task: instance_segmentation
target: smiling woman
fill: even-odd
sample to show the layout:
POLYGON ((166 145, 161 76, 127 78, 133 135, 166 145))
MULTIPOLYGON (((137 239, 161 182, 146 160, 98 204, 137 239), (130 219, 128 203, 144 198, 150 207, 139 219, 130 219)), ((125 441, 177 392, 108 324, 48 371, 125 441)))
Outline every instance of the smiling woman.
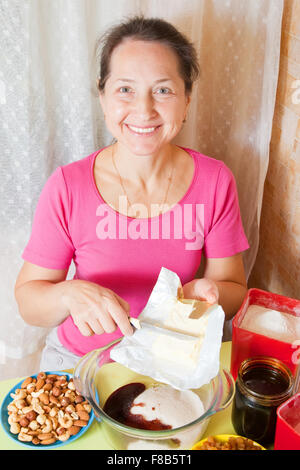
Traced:
POLYGON ((23 253, 24 263, 16 282, 15 293, 21 316, 30 324, 55 328, 48 340, 42 359, 41 369, 48 370, 49 358, 54 355, 65 356, 69 359, 68 367, 72 367, 78 356, 105 345, 124 334, 133 334, 128 317, 138 317, 148 299, 162 266, 176 272, 181 280, 185 297, 221 303, 228 319, 238 310, 246 291, 246 282, 241 253, 249 247, 242 226, 235 182, 232 174, 225 164, 191 149, 174 145, 173 140, 178 134, 186 117, 191 99, 192 86, 199 72, 194 46, 174 26, 161 19, 134 17, 108 31, 101 42, 102 48, 100 63, 99 97, 107 126, 117 142, 73 163, 58 168, 48 180, 39 199, 29 242, 23 253), (203 279, 194 279, 203 254, 206 261, 203 279), (72 258, 76 267, 74 279, 65 281, 72 258), (106 227, 106 220, 113 221, 114 227, 106 227), (105 236, 110 229, 114 236, 105 236))
POLYGON ((179 73, 178 60, 174 52, 166 45, 156 42, 127 39, 115 48, 111 58, 110 73, 106 81, 104 91, 100 93, 100 100, 106 119, 106 123, 109 130, 118 139, 117 156, 122 148, 122 154, 125 150, 129 157, 139 155, 158 160, 158 154, 163 150, 165 155, 159 159, 160 166, 170 162, 170 151, 169 144, 178 133, 186 116, 190 98, 186 93, 184 81, 179 73), (118 78, 130 75, 130 79, 118 78))

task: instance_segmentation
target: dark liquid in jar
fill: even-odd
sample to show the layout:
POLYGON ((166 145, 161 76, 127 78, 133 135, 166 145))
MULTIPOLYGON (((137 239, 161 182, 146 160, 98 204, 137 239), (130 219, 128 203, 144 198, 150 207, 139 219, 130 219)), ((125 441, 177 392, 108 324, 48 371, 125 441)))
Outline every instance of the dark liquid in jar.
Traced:
MULTIPOLYGON (((276 410, 279 404, 267 406, 256 402, 255 397, 242 393, 238 383, 237 383, 235 396, 232 409, 232 422, 237 434, 245 436, 264 445, 268 445, 274 442, 276 419, 276 410)), ((274 396, 282 394, 287 390, 289 383, 287 379, 280 373, 273 369, 262 367, 259 367, 248 370, 243 376, 243 384, 251 391, 264 396, 270 395, 274 396)))
MULTIPOLYGON (((112 418, 121 423, 128 426, 140 429, 153 430, 160 430, 171 429, 172 426, 164 424, 159 420, 157 419, 149 421, 145 419, 142 415, 137 414, 132 414, 130 410, 133 405, 133 402, 146 388, 143 383, 130 383, 117 389, 107 399, 103 408, 104 412, 112 418)), ((142 402, 138 402, 133 406, 140 406, 142 408, 146 404, 142 402)))
POLYGON ((254 392, 258 393, 261 395, 277 395, 283 393, 287 389, 288 385, 288 381, 280 374, 273 370, 267 368, 260 367, 247 371, 243 377, 243 381, 247 388, 254 392))

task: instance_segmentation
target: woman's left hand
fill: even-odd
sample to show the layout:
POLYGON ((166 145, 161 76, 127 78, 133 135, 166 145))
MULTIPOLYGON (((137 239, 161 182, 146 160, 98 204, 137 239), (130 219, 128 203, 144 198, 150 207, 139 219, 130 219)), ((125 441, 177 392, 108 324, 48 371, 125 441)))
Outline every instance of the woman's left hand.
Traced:
POLYGON ((187 283, 183 286, 183 290, 184 298, 189 299, 193 299, 202 300, 206 301, 210 303, 218 303, 219 297, 219 291, 217 285, 213 280, 205 278, 195 279, 187 283))

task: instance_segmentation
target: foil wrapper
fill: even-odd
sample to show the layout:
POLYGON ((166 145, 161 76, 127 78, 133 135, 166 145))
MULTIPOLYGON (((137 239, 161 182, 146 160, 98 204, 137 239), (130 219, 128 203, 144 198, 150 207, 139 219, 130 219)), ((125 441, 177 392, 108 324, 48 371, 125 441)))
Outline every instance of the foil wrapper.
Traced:
POLYGON ((177 274, 167 269, 162 267, 156 283, 145 307, 138 318, 140 328, 136 329, 132 336, 124 337, 119 344, 112 349, 111 354, 112 359, 130 369, 181 390, 196 389, 208 383, 218 374, 220 365, 219 361, 225 315, 221 306, 194 299, 184 299, 181 282, 177 274))

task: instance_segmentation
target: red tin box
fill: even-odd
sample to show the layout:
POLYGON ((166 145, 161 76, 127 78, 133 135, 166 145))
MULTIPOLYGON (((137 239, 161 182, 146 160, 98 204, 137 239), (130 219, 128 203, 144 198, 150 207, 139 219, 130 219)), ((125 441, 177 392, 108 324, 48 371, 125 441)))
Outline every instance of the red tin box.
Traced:
POLYGON ((276 310, 285 313, 300 317, 300 300, 290 298, 255 288, 251 288, 248 292, 239 311, 235 316, 232 323, 232 342, 231 365, 231 373, 236 381, 239 367, 242 361, 247 358, 263 355, 279 359, 288 366, 294 375, 296 366, 299 359, 300 341, 299 337, 299 344, 288 343, 246 330, 240 327, 242 321, 249 306, 253 304, 276 310))
POLYGON ((278 407, 277 412, 276 430, 275 435, 274 450, 300 450, 300 434, 296 431, 292 425, 292 421, 300 422, 300 393, 297 393, 278 407))

